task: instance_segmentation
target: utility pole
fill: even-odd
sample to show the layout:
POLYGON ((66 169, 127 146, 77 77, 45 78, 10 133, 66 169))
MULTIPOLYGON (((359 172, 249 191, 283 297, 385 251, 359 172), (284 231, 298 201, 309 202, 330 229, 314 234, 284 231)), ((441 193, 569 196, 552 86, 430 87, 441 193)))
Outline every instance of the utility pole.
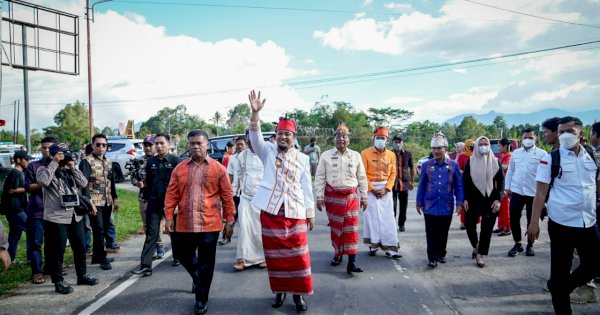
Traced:
POLYGON ((91 50, 91 38, 90 19, 93 23, 94 15, 94 7, 101 3, 107 2, 112 0, 101 0, 94 3, 90 6, 90 0, 86 0, 86 10, 85 17, 86 15, 87 37, 87 54, 88 76, 88 95, 89 117, 89 121, 90 141, 94 134, 94 118, 93 113, 92 80, 92 73, 91 50), (91 11, 91 16, 89 15, 91 11))
POLYGON ((94 126, 93 109, 92 86, 92 74, 91 51, 91 42, 90 33, 91 35, 90 26, 90 5, 89 7, 90 0, 86 0, 86 12, 85 17, 86 15, 87 35, 87 55, 88 77, 88 95, 89 117, 89 123, 90 141, 94 134, 94 126))
MULTIPOLYGON (((31 152, 30 124, 29 99, 28 71, 25 66, 23 69, 24 93, 24 104, 25 126, 25 145, 28 151, 31 152)), ((26 25, 22 25, 22 31, 23 53, 23 63, 26 67, 28 65, 27 42, 27 30, 25 26, 26 25)), ((17 139, 18 137, 18 116, 17 118, 17 139)))

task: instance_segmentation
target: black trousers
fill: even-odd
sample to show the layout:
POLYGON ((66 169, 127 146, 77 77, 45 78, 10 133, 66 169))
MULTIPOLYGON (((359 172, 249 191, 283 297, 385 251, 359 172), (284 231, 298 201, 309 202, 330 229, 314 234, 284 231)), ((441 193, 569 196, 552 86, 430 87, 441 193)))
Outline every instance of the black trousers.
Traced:
POLYGON ((429 261, 437 261, 441 257, 445 257, 449 230, 452 219, 452 215, 448 216, 437 216, 425 214, 424 216, 425 220, 426 235, 427 241, 427 255, 429 261))
POLYGON ((551 242, 550 246, 551 252, 551 274, 548 283, 548 287, 551 292, 553 306, 556 314, 571 314, 570 298, 569 295, 574 289, 590 281, 594 276, 598 274, 598 269, 600 265, 600 231, 597 224, 589 228, 578 228, 565 226, 549 220, 548 227, 548 231, 551 242), (580 265, 571 273, 573 253, 576 248, 579 257, 580 265))
POLYGON ((67 240, 68 238, 74 257, 74 261, 76 273, 78 278, 86 274, 86 259, 84 229, 84 224, 83 219, 78 222, 73 218, 71 224, 61 224, 48 221, 44 221, 45 230, 44 231, 45 242, 44 246, 45 264, 46 270, 50 275, 53 283, 59 282, 64 280, 62 274, 62 264, 67 240))
POLYGON ((394 190, 392 191, 393 195, 393 198, 394 216, 396 216, 398 207, 398 203, 399 205, 398 227, 403 227, 406 221, 407 208, 408 200, 408 191, 400 191, 394 190))
POLYGON ((465 216, 465 225, 467 234, 470 242, 473 248, 478 247, 478 253, 482 255, 488 255, 492 234, 498 213, 493 213, 491 207, 494 201, 494 198, 485 198, 477 200, 469 201, 469 210, 465 216), (477 224, 480 216, 481 218, 481 231, 478 239, 477 230, 477 224))
MULTIPOLYGON (((524 196, 513 192, 511 196, 509 211, 510 213, 510 223, 512 232, 512 236, 515 243, 520 243, 522 238, 521 226, 520 223, 522 212, 523 207, 525 206, 526 210, 527 226, 529 226, 531 219, 532 209, 532 205, 534 197, 530 196, 524 196)), ((534 243, 528 243, 528 245, 532 245, 534 243)))
POLYGON ((97 206, 97 215, 89 215, 90 223, 92 228, 93 242, 93 250, 92 263, 100 263, 105 260, 107 255, 105 251, 104 236, 107 231, 110 218, 112 211, 112 206, 97 206))
POLYGON ((216 251, 216 247, 219 236, 219 232, 194 233, 188 233, 176 232, 172 237, 172 245, 177 257, 173 257, 178 259, 190 275, 196 287, 196 293, 195 298, 197 302, 207 302, 214 272, 216 251))
POLYGON ((160 234, 160 223, 164 216, 164 212, 163 207, 158 205, 165 203, 149 201, 146 211, 146 227, 145 234, 146 236, 144 244, 141 255, 141 265, 144 267, 151 267, 154 253, 156 249, 156 245, 160 234))

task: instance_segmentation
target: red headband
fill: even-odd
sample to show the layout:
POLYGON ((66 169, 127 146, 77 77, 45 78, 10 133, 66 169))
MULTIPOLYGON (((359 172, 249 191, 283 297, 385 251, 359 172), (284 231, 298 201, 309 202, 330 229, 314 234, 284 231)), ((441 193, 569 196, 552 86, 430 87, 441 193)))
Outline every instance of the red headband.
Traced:
POLYGON ((375 128, 374 133, 375 136, 382 136, 389 137, 389 132, 387 127, 383 126, 380 126, 375 128))
POLYGON ((286 130, 296 133, 296 123, 294 119, 288 118, 280 117, 279 121, 276 127, 276 129, 277 131, 282 130, 286 130))

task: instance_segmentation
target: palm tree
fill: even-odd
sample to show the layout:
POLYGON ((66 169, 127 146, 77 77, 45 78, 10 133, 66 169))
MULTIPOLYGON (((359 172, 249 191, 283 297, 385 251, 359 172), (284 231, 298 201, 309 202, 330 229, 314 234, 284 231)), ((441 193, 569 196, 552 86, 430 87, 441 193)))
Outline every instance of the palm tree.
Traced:
POLYGON ((211 117, 210 121, 213 122, 216 127, 216 136, 219 136, 219 127, 222 123, 224 119, 224 118, 220 112, 218 111, 216 111, 212 118, 211 117))

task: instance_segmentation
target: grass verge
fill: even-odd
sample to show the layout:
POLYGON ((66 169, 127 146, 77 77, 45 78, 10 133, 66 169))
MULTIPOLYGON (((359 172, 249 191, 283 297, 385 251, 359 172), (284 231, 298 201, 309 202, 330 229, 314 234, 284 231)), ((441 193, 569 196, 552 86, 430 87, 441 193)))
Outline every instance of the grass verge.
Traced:
MULTIPOLYGON (((139 212, 138 197, 138 193, 120 189, 118 189, 119 203, 121 208, 120 212, 114 214, 115 218, 115 223, 117 230, 117 241, 121 241, 129 237, 133 234, 137 233, 141 226, 141 220, 139 212)), ((0 296, 8 293, 13 289, 31 280, 32 275, 30 266, 26 262, 26 236, 24 232, 19 243, 16 258, 16 263, 12 264, 8 271, 4 274, 0 273, 0 296)), ((68 265, 73 264, 73 254, 68 246, 65 252, 64 263, 68 265)), ((0 216, 0 220, 8 234, 8 224, 5 216, 0 216)))

